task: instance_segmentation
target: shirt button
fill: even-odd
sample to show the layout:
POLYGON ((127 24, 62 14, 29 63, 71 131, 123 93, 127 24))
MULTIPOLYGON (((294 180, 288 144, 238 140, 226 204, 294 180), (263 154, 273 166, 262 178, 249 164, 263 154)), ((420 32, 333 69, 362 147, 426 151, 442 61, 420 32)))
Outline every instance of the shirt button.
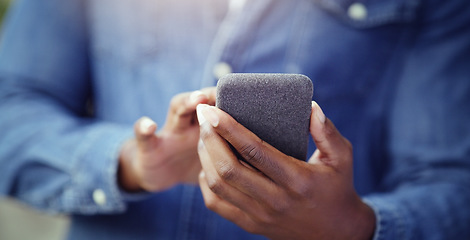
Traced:
POLYGON ((366 6, 361 3, 352 3, 348 9, 348 15, 351 19, 356 20, 364 20, 367 16, 367 10, 366 6))
POLYGON ((214 77, 217 79, 219 79, 227 74, 233 73, 232 72, 232 67, 227 63, 223 62, 219 62, 214 66, 213 71, 214 77))
POLYGON ((95 189, 93 193, 93 200, 97 205, 102 206, 106 204, 106 196, 103 190, 99 189, 95 189))

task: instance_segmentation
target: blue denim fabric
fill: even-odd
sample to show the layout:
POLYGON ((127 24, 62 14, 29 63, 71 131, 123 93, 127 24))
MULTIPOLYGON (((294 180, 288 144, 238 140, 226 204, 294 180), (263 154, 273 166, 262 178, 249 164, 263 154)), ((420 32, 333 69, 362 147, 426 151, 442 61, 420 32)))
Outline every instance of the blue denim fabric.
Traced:
MULTIPOLYGON (((262 237, 249 234, 205 208, 199 187, 182 185, 161 193, 136 199, 121 192, 116 182, 116 164, 121 144, 132 135, 132 123, 141 116, 147 115, 163 126, 170 98, 175 94, 214 85, 216 81, 211 69, 219 62, 229 63, 234 72, 273 72, 304 73, 313 80, 315 88, 314 98, 337 127, 354 145, 355 187, 366 203, 373 208, 377 217, 375 239, 470 239, 470 5, 467 1, 407 0, 360 1, 367 11, 364 19, 350 17, 351 0, 265 0, 247 1, 242 9, 231 9, 227 1, 215 0, 66 0, 17 0, 5 26, 0 51, 0 195, 10 195, 44 211, 72 214, 72 221, 69 239, 257 239, 262 237), (98 205, 92 198, 96 189, 103 191, 107 201, 98 205)), ((310 153, 316 148, 310 143, 310 153)))

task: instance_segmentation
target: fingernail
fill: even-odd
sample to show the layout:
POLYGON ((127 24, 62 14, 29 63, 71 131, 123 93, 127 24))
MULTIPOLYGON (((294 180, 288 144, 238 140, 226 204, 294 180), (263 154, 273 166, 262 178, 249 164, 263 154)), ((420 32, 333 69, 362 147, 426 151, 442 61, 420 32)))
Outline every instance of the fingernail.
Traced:
POLYGON ((215 107, 207 105, 206 105, 207 107, 202 109, 202 113, 203 113, 207 120, 213 127, 217 127, 219 123, 219 118, 215 111, 215 107))
POLYGON ((199 125, 203 125, 206 121, 206 119, 204 115, 202 113, 202 108, 207 107, 203 104, 199 104, 198 106, 197 104, 196 111, 198 120, 199 124, 199 125))
POLYGON ((142 133, 148 133, 151 126, 155 124, 155 122, 149 118, 148 117, 144 117, 141 121, 140 125, 140 129, 142 133))
POLYGON ((198 103, 198 99, 202 96, 204 95, 204 93, 198 90, 196 91, 195 91, 191 93, 189 98, 190 102, 194 103, 198 103))
POLYGON ((318 104, 314 101, 312 101, 312 106, 314 107, 315 115, 317 118, 322 124, 325 123, 326 119, 326 118, 322 110, 318 104))
POLYGON ((217 127, 219 123, 219 118, 215 112, 214 111, 214 107, 210 106, 206 104, 199 104, 197 107, 197 114, 199 123, 201 126, 204 122, 208 121, 213 127, 217 127))

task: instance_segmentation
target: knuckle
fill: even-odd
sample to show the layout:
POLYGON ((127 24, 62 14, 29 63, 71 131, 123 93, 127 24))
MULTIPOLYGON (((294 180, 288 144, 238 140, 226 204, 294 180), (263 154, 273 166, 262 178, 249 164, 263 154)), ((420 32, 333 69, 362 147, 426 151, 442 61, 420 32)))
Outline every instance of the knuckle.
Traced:
POLYGON ((262 140, 258 140, 260 141, 255 141, 247 144, 243 146, 240 150, 241 155, 246 161, 251 162, 261 162, 265 161, 265 154, 261 147, 262 145, 262 140))
POLYGON ((235 164, 229 163, 225 163, 220 167, 218 171, 221 178, 226 181, 230 181, 234 179, 236 179, 237 174, 237 170, 234 165, 235 164))
POLYGON ((297 180, 291 184, 291 189, 295 194, 297 196, 301 198, 310 198, 312 195, 312 191, 313 193, 311 186, 312 182, 314 182, 314 178, 312 174, 305 173, 303 174, 299 174, 297 180))
POLYGON ((279 199, 275 199, 275 200, 269 203, 269 206, 272 214, 276 216, 282 216, 286 215, 286 214, 290 208, 289 204, 286 203, 286 201, 279 199))
POLYGON ((189 98, 189 94, 187 93, 180 93, 173 97, 170 101, 170 112, 176 115, 176 116, 183 115, 184 115, 187 109, 185 102, 185 99, 189 98))
POLYGON ((225 183, 219 178, 213 177, 207 177, 207 183, 209 188, 212 192, 216 194, 220 194, 223 191, 225 183))
POLYGON ((287 212, 290 207, 290 204, 288 204, 290 199, 290 193, 288 192, 283 191, 281 192, 277 192, 274 197, 269 198, 265 198, 263 205, 265 211, 271 215, 274 216, 280 216, 287 212))
POLYGON ((182 99, 188 94, 182 93, 179 94, 175 95, 170 101, 170 105, 171 107, 175 107, 181 104, 182 99))

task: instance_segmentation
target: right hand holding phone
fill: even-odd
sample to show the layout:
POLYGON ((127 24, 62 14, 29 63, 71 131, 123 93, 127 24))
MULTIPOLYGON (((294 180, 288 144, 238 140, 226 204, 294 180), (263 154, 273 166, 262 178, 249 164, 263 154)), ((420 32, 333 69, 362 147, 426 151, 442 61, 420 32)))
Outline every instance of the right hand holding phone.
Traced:
POLYGON ((227 219, 249 232, 264 235, 271 239, 371 239, 375 225, 375 215, 371 208, 362 202, 353 185, 352 147, 348 140, 341 135, 330 120, 326 118, 319 106, 313 102, 310 123, 310 132, 318 148, 308 162, 300 161, 284 154, 262 140, 226 113, 214 107, 200 105, 197 112, 201 126, 201 139, 199 145, 199 154, 203 169, 199 177, 202 193, 207 207, 227 219), (234 154, 230 145, 236 150, 243 159, 256 169, 249 167, 234 154))

